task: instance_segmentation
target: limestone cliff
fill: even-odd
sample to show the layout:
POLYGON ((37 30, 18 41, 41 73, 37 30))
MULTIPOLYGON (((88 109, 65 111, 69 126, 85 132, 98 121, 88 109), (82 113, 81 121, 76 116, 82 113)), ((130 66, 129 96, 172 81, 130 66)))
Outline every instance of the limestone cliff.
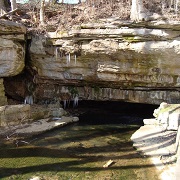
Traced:
POLYGON ((57 97, 63 100, 62 93, 66 88, 66 94, 70 94, 69 96, 73 97, 72 89, 75 89, 80 99, 115 100, 121 100, 137 102, 158 104, 163 101, 171 103, 175 103, 179 102, 179 97, 180 77, 179 73, 180 65, 180 23, 164 22, 147 22, 136 24, 132 22, 124 22, 113 19, 106 19, 94 24, 82 24, 78 26, 74 26, 71 30, 67 31, 58 30, 55 32, 49 32, 44 36, 32 37, 31 48, 30 46, 31 67, 35 70, 34 80, 39 86, 35 92, 37 99, 57 97))
POLYGON ((170 103, 179 103, 180 89, 180 76, 179 72, 180 66, 180 22, 174 22, 156 21, 137 23, 126 21, 121 21, 115 18, 113 18, 99 20, 98 23, 77 25, 73 27, 68 31, 58 30, 55 32, 48 32, 44 35, 40 35, 32 36, 29 51, 29 58, 27 64, 28 74, 16 77, 17 86, 13 86, 13 78, 6 79, 5 86, 10 97, 20 97, 24 98, 27 95, 33 95, 37 102, 47 101, 64 101, 76 99, 97 100, 121 100, 135 102, 155 104, 159 104, 163 101, 170 103), (23 80, 29 77, 26 83, 23 80), (15 96, 14 92, 18 93, 15 96), (18 86, 22 86, 20 89, 18 86))

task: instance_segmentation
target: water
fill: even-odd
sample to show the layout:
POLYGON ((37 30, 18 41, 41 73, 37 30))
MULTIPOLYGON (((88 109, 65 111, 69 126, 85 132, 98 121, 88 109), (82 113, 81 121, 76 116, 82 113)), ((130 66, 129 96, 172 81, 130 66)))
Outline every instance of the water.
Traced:
POLYGON ((119 111, 120 107, 116 108, 118 104, 109 106, 92 104, 84 109, 85 105, 81 102, 79 109, 75 110, 74 113, 78 111, 85 112, 80 115, 80 122, 58 129, 46 133, 42 135, 36 136, 26 140, 30 142, 29 144, 17 147, 11 143, 1 143, 0 156, 0 179, 28 179, 34 176, 38 176, 43 179, 76 180, 103 180, 108 179, 117 180, 148 179, 158 180, 156 169, 149 159, 137 153, 135 149, 132 146, 132 142, 130 141, 130 137, 139 127, 142 122, 142 117, 140 116, 148 115, 148 112, 140 114, 138 112, 139 109, 124 105, 119 111), (104 168, 103 165, 110 160, 114 161, 109 168, 104 168), (133 119, 131 114, 133 114, 133 119))

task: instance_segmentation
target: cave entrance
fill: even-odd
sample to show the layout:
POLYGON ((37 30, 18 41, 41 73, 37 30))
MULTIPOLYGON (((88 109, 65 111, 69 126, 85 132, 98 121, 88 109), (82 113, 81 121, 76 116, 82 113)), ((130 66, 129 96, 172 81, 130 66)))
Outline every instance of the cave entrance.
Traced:
POLYGON ((66 110, 73 114, 79 116, 80 121, 78 121, 82 124, 118 124, 139 125, 143 125, 143 119, 153 118, 153 111, 159 106, 155 105, 147 104, 133 103, 117 101, 79 101, 79 104, 77 108, 70 109, 70 108, 66 110))

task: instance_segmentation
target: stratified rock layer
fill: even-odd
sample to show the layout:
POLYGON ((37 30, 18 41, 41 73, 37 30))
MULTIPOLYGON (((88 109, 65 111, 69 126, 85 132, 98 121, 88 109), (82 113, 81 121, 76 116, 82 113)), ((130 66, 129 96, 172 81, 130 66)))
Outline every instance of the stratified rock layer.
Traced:
POLYGON ((74 27, 69 31, 63 31, 49 32, 44 36, 32 37, 32 41, 30 51, 31 61, 31 65, 34 70, 34 82, 39 85, 35 93, 38 99, 57 97, 62 100, 61 90, 65 87, 67 96, 73 98, 74 94, 71 93, 70 89, 75 88, 80 99, 115 100, 122 100, 136 102, 158 104, 164 101, 171 103, 179 103, 180 77, 179 73, 180 65, 180 26, 177 22, 176 25, 171 22, 150 22, 135 24, 131 22, 124 22, 111 19, 107 19, 98 24, 84 24, 74 27))
POLYGON ((23 26, 19 24, 9 21, 0 20, 0 66, 0 77, 4 77, 13 76, 19 74, 23 70, 25 63, 25 38, 26 28, 23 26))

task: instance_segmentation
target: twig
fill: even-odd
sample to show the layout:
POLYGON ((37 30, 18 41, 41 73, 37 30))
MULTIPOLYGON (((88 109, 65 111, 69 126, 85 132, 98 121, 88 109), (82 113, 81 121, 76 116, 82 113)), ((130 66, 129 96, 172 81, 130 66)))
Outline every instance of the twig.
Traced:
POLYGON ((13 14, 19 10, 21 9, 16 8, 15 10, 11 11, 10 11, 6 13, 1 16, 0 17, 0 18, 4 18, 5 16, 13 14))
POLYGON ((13 136, 13 135, 17 133, 15 132, 14 132, 11 134, 6 136, 6 140, 10 140, 11 136, 13 136))
POLYGON ((110 160, 106 162, 103 166, 105 168, 109 167, 113 162, 114 161, 110 160))

